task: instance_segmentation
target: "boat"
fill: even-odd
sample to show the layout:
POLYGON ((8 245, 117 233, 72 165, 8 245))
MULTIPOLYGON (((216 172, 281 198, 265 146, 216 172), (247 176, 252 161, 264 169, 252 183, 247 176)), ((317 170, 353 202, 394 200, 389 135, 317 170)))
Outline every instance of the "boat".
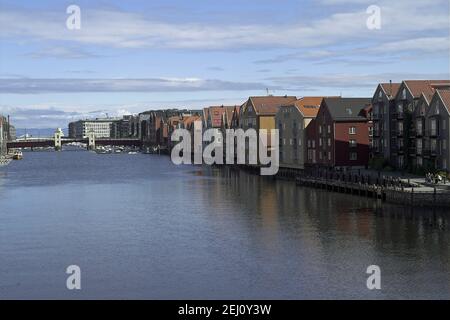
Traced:
POLYGON ((22 151, 18 150, 16 150, 13 154, 12 158, 15 160, 21 160, 23 159, 23 155, 22 151))
POLYGON ((14 149, 10 149, 8 154, 7 154, 6 158, 16 160, 22 160, 23 158, 23 154, 21 150, 14 149))
POLYGON ((127 153, 130 155, 134 155, 139 154, 137 153, 139 152, 131 151, 127 153))

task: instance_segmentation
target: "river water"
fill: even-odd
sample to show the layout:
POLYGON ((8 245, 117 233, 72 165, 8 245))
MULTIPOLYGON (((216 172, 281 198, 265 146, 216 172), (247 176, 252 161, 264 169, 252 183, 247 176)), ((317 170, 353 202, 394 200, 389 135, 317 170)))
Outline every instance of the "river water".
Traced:
POLYGON ((450 212, 405 208, 379 203, 370 199, 299 187, 289 181, 275 181, 234 170, 195 166, 174 166, 167 156, 147 155, 101 155, 80 151, 30 152, 24 154, 24 160, 11 163, 8 167, 0 169, 0 298, 58 298, 219 299, 349 299, 450 298, 450 212), (81 290, 67 290, 66 285, 66 267, 77 264, 81 269, 81 290), (366 268, 377 264, 381 270, 381 290, 368 290, 366 268))

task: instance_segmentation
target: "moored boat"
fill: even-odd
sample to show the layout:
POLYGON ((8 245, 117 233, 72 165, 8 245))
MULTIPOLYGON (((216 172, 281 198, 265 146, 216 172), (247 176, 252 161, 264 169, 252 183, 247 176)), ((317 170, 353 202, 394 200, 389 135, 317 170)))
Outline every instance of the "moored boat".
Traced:
POLYGON ((22 151, 18 150, 16 150, 13 154, 12 158, 15 160, 21 160, 23 159, 23 155, 22 151))

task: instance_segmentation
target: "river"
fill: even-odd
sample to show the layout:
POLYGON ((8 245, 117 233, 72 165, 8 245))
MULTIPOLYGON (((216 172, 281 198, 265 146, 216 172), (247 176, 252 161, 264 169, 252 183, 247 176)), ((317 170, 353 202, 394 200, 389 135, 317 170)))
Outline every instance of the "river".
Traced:
POLYGON ((450 299, 450 212, 404 208, 377 202, 370 199, 299 187, 288 181, 276 181, 235 170, 195 166, 174 166, 169 157, 153 155, 102 155, 81 151, 25 152, 23 161, 16 161, 0 170, 0 299, 86 298, 186 299, 442 299, 450 299), (81 290, 67 290, 66 285, 66 267, 77 264, 81 269, 81 290), (366 268, 377 264, 381 270, 381 290, 368 290, 366 268))

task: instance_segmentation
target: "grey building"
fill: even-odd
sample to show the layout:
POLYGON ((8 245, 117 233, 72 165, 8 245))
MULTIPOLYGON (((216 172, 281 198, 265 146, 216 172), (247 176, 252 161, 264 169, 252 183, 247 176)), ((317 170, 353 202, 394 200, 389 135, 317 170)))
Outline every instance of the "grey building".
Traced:
POLYGON ((373 98, 372 102, 375 102, 373 113, 374 137, 373 147, 375 155, 389 160, 392 166, 398 169, 412 169, 418 164, 416 150, 417 145, 416 138, 415 127, 417 123, 415 118, 416 114, 416 110, 420 103, 424 102, 424 96, 426 104, 430 101, 437 89, 444 89, 450 87, 450 80, 405 80, 399 86, 388 84, 380 84, 377 89, 373 98))
POLYGON ((303 97, 291 104, 281 107, 276 114, 275 119, 275 123, 276 127, 279 131, 279 144, 280 168, 297 169, 304 169, 306 160, 306 155, 307 151, 306 146, 306 129, 312 120, 316 118, 323 99, 323 97, 303 97))
POLYGON ((425 131, 426 139, 424 151, 424 165, 428 170, 428 168, 448 171, 450 164, 450 131, 449 127, 450 123, 450 90, 436 90, 436 91, 431 100, 430 105, 426 114, 425 131))
POLYGON ((372 112, 373 130, 372 156, 387 159, 392 162, 395 160, 390 158, 394 151, 391 148, 391 120, 393 112, 395 109, 395 97, 401 84, 399 83, 379 83, 372 99, 372 104, 373 108, 372 112))
POLYGON ((1 115, 0 116, 0 156, 4 156, 7 152, 7 145, 8 137, 9 133, 8 124, 7 118, 1 115))

